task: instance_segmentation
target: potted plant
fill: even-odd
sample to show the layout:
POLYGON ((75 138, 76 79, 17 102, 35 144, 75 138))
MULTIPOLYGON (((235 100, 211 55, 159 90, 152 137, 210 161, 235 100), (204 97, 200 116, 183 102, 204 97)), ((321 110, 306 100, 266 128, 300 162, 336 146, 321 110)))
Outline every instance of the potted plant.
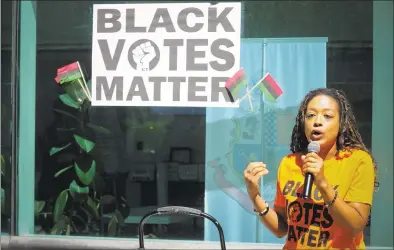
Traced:
POLYGON ((53 234, 102 235, 106 231, 109 236, 114 236, 120 233, 125 219, 128 215, 130 209, 123 198, 120 202, 112 195, 105 195, 104 189, 106 184, 102 177, 102 172, 98 164, 99 160, 95 142, 95 133, 112 133, 105 128, 92 124, 89 120, 89 112, 91 105, 91 98, 90 89, 78 61, 59 69, 55 80, 66 91, 59 96, 62 106, 53 110, 70 121, 72 121, 62 125, 63 136, 58 141, 58 145, 54 145, 49 152, 50 157, 57 157, 60 167, 54 177, 59 178, 66 176, 70 177, 68 187, 63 189, 48 207, 52 212, 53 225, 49 233, 53 234), (113 213, 104 214, 103 205, 115 204, 113 213))

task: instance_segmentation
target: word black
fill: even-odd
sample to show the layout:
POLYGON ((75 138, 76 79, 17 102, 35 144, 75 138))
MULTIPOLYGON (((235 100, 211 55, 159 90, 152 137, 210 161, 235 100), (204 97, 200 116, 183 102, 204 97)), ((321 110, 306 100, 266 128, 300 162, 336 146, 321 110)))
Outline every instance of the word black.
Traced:
MULTIPOLYGON (((149 27, 139 26, 136 25, 136 14, 135 9, 126 9, 124 17, 118 9, 97 9, 97 33, 116 33, 122 30, 122 28, 128 33, 135 33, 156 32, 157 28, 162 28, 166 30, 166 32, 176 32, 174 24, 174 20, 171 19, 169 12, 167 8, 157 8, 149 27), (108 23, 110 27, 106 27, 108 23)), ((202 18, 204 18, 206 22, 208 32, 217 32, 217 27, 220 23, 225 32, 236 32, 228 19, 227 15, 234 9, 230 7, 225 8, 221 13, 218 13, 216 6, 208 8, 208 15, 204 17, 204 12, 198 8, 192 7, 183 9, 179 13, 176 22, 179 29, 185 32, 191 33, 200 31, 204 26, 204 22, 197 22, 202 18), (189 22, 188 21, 188 16, 190 20, 189 22), (194 24, 189 26, 190 23, 194 24)))

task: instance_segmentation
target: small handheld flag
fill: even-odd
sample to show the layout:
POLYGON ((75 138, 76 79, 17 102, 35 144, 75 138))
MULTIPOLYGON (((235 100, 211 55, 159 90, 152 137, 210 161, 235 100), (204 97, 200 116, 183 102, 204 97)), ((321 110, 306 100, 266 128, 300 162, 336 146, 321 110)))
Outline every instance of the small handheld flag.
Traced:
POLYGON ((275 102, 283 93, 283 91, 280 87, 276 82, 274 78, 272 77, 270 73, 267 73, 262 79, 249 90, 247 92, 245 96, 244 96, 239 100, 240 102, 247 97, 249 97, 252 92, 253 92, 255 88, 259 88, 262 93, 265 97, 267 101, 271 102, 275 102))
POLYGON ((283 93, 283 91, 272 76, 271 75, 269 72, 259 83, 259 86, 260 90, 264 95, 265 96, 267 101, 271 102, 275 102, 283 93))
POLYGON ((242 67, 234 74, 234 76, 230 78, 226 81, 225 86, 229 93, 230 94, 230 98, 234 101, 234 99, 238 99, 240 90, 247 85, 247 80, 246 75, 242 67))
POLYGON ((89 90, 85 80, 85 78, 82 72, 79 61, 72 63, 62 67, 57 70, 57 75, 55 81, 61 85, 70 97, 76 101, 81 104, 83 103, 85 99, 91 100, 90 90, 89 90))
POLYGON ((79 65, 79 62, 75 62, 68 65, 62 67, 57 70, 57 75, 55 79, 57 83, 61 84, 75 80, 83 76, 82 75, 79 65))

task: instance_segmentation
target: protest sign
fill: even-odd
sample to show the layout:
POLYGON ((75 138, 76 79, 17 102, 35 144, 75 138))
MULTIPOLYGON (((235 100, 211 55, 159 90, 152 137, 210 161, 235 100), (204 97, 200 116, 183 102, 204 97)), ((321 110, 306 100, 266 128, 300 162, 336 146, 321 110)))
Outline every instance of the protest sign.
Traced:
POLYGON ((225 82, 240 69, 240 44, 241 2, 236 2, 214 4, 206 3, 105 4, 95 4, 93 10, 92 67, 92 106, 168 106, 191 107, 238 107, 239 103, 233 101, 225 87, 225 82))

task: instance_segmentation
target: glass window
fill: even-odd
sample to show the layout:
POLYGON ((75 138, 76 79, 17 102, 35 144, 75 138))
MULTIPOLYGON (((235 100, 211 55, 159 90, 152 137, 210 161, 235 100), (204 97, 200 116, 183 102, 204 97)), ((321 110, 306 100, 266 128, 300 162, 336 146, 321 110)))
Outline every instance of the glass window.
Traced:
MULTIPOLYGON (((271 170, 261 183, 261 189, 268 203, 273 206, 276 189, 276 171, 282 158, 288 154, 292 131, 300 102, 307 92, 315 88, 328 87, 344 90, 352 104, 357 120, 357 126, 367 147, 372 146, 372 80, 373 76, 372 1, 345 2, 333 1, 242 1, 242 26, 240 64, 243 68, 248 83, 239 108, 111 107, 93 107, 82 99, 91 93, 90 85, 92 58, 92 23, 93 1, 23 1, 21 16, 21 80, 28 82, 21 91, 21 123, 20 168, 25 167, 19 178, 19 189, 27 191, 22 196, 34 191, 34 200, 21 199, 21 203, 26 205, 20 218, 19 226, 24 234, 46 234, 135 238, 139 221, 143 215, 158 207, 175 205, 197 208, 215 217, 224 229, 226 242, 284 243, 285 238, 278 239, 261 224, 255 214, 244 184, 243 171, 250 161, 264 161, 271 170), (79 85, 78 93, 70 85, 57 84, 58 69, 76 62, 83 77, 75 80, 79 85), (269 84, 272 89, 260 88, 264 83, 269 84)), ((212 222, 185 216, 157 216, 149 219, 144 233, 153 238, 187 240, 219 241, 219 236, 212 222)), ((369 246, 369 223, 365 230, 365 242, 369 246)), ((2 90, 8 86, 2 76, 2 90)), ((2 152, 5 145, 2 137, 2 152)), ((121 2, 105 1, 109 4, 121 2)))
POLYGON ((11 220, 11 167, 12 143, 12 139, 11 135, 12 127, 12 122, 11 89, 11 43, 12 23, 12 19, 11 15, 12 11, 12 6, 11 2, 3 2, 1 8, 1 34, 2 38, 1 43, 1 152, 1 223, 1 233, 9 233, 11 220))
MULTIPOLYGON (((35 175, 37 186, 35 197, 37 201, 44 201, 45 205, 35 221, 35 233, 88 236, 137 237, 137 224, 143 216, 158 206, 175 205, 204 209, 204 175, 202 171, 205 165, 205 108, 117 107, 87 107, 78 110, 72 105, 77 105, 65 88, 55 81, 57 70, 66 65, 78 61, 87 80, 91 75, 91 60, 92 2, 37 2, 37 56, 36 85, 36 124, 35 137, 37 141, 35 175), (57 18, 56 14, 64 11, 71 13, 78 11, 74 18, 57 18)), ((203 240, 203 222, 187 216, 156 216, 149 220, 145 230, 146 234, 156 238, 185 239, 203 240)))

